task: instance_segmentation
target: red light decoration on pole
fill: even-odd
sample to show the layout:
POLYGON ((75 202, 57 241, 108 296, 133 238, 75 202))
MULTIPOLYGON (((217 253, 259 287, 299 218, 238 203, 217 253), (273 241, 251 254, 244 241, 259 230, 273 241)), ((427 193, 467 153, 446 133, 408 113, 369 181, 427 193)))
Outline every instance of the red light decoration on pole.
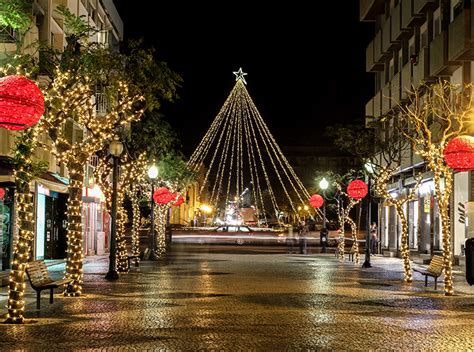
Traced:
POLYGON ((169 189, 165 187, 161 187, 161 188, 156 189, 153 195, 153 198, 156 204, 166 204, 170 202, 175 199, 175 195, 169 191, 169 189))
POLYGON ((4 188, 0 188, 0 200, 3 200, 5 196, 5 192, 6 193, 4 188))
POLYGON ((322 196, 318 194, 315 194, 311 196, 309 200, 310 205, 314 208, 319 208, 324 204, 324 200, 322 196))
POLYGON ((474 137, 472 136, 465 135, 454 138, 448 142, 445 148, 444 153, 444 159, 446 163, 452 170, 460 172, 466 172, 474 169, 474 137))
POLYGON ((352 198, 358 200, 363 198, 367 195, 368 191, 368 187, 366 183, 363 181, 359 180, 355 180, 351 182, 350 182, 347 188, 347 194, 352 198))
MULTIPOLYGON (((184 203, 184 197, 181 195, 179 195, 178 199, 171 205, 176 206, 178 206, 184 203)), ((174 197, 175 200, 178 195, 176 193, 173 193, 174 197)))
POLYGON ((23 130, 37 123, 44 112, 44 98, 40 90, 34 82, 23 76, 15 76, 11 75, 0 79, 0 127, 10 130, 23 130))

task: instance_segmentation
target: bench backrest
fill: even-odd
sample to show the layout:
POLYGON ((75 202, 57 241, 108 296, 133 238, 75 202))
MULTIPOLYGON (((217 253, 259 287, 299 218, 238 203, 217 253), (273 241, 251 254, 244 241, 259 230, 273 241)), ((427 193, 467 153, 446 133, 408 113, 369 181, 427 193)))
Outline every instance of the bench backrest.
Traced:
POLYGON ((444 267, 444 259, 443 257, 438 255, 434 255, 431 260, 431 261, 427 270, 432 273, 439 276, 442 272, 444 267))
POLYGON ((27 274, 32 286, 36 287, 53 282, 49 275, 47 268, 43 260, 39 260, 37 261, 29 262, 26 270, 27 274))

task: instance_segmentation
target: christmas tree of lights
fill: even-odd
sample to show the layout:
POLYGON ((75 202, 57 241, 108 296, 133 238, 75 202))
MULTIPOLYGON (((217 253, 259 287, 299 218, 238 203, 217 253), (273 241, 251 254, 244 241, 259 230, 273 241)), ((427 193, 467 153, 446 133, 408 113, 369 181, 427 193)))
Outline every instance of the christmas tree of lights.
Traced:
POLYGON ((292 212, 298 219, 301 214, 298 207, 309 213, 315 210, 320 217, 319 210, 307 206, 301 207, 307 203, 310 197, 308 192, 283 154, 251 98, 246 88, 245 74, 241 68, 235 73, 236 83, 224 104, 188 162, 189 169, 196 172, 204 164, 207 170, 199 194, 201 202, 205 199, 213 209, 217 209, 217 213, 226 214, 228 209, 234 207, 241 208, 245 204, 253 206, 257 218, 269 222, 268 217, 277 218, 282 214, 283 204, 287 203, 287 212, 292 212), (244 201, 244 195, 251 195, 251 201, 244 201))

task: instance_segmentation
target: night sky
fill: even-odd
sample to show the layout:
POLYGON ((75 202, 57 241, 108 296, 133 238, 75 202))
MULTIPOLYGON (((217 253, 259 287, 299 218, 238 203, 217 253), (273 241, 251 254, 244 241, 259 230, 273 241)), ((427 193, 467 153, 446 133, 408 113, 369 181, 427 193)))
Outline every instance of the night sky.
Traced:
POLYGON ((373 76, 365 72, 365 50, 373 32, 373 24, 359 22, 358 1, 322 2, 293 1, 278 5, 274 3, 264 7, 254 1, 225 1, 213 5, 201 2, 126 0, 114 0, 123 21, 126 38, 144 38, 146 46, 153 46, 157 53, 157 59, 168 63, 169 67, 183 77, 183 83, 179 91, 180 98, 174 103, 165 105, 162 111, 180 136, 185 154, 189 155, 198 144, 235 84, 235 76, 231 73, 241 67, 246 72, 247 88, 261 114, 280 145, 318 145, 325 126, 353 121, 364 116, 365 106, 373 91, 373 76))

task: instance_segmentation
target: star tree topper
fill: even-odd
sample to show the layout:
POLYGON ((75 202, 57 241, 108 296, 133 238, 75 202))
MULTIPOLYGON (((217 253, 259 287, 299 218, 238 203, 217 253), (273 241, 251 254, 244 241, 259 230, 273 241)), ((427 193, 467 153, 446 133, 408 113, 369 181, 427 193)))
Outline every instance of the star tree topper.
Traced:
POLYGON ((244 76, 248 74, 246 72, 245 74, 242 70, 242 68, 239 68, 239 70, 232 73, 236 76, 236 81, 242 80, 244 84, 248 84, 247 83, 245 79, 244 76))

